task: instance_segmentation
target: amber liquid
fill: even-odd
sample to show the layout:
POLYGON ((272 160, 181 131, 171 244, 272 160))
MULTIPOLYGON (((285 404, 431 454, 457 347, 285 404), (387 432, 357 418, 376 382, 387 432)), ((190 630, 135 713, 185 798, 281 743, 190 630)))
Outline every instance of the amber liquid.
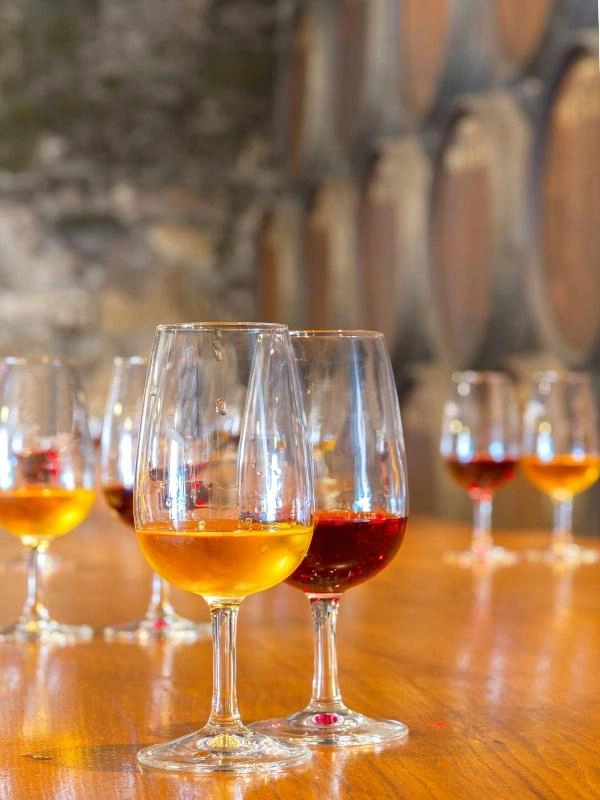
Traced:
POLYGON ((537 488, 558 500, 567 499, 585 490, 595 483, 600 475, 600 456, 588 456, 581 458, 576 458, 571 455, 557 455, 549 461, 543 461, 535 456, 529 456, 523 457, 522 462, 524 472, 529 481, 537 488))
POLYGON ((79 488, 73 490, 43 485, 31 484, 27 486, 6 491, 0 491, 0 526, 16 537, 31 540, 31 544, 40 541, 52 540, 69 532, 80 524, 88 515, 94 503, 95 491, 91 489, 79 488))
POLYGON ((310 594, 340 593, 361 583, 374 576, 387 566, 396 554, 403 540, 407 523, 406 517, 377 512, 360 513, 348 511, 317 512, 313 538, 306 557, 286 582, 310 594))
POLYGON ((122 521, 132 527, 134 526, 133 507, 133 488, 128 488, 118 483, 103 485, 102 490, 106 500, 111 509, 120 517, 122 521))
POLYGON ((446 465, 452 478, 472 495, 485 494, 490 495, 502 485, 514 477, 519 462, 515 459, 493 460, 488 454, 474 455, 471 460, 463 462, 456 459, 446 459, 446 465))
POLYGON ((177 530, 165 523, 152 523, 136 530, 141 549, 154 571, 173 584, 209 599, 240 598, 269 588, 279 583, 296 568, 308 550, 313 528, 292 522, 278 523, 250 523, 246 525, 238 519, 211 519, 205 521, 203 529, 199 529, 199 523, 183 523, 177 530))

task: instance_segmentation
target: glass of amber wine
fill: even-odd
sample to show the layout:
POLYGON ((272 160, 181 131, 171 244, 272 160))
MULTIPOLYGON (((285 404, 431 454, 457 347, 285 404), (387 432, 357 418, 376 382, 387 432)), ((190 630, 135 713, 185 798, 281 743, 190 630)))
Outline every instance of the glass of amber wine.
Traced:
POLYGON ((474 525, 469 550, 446 554, 447 558, 463 566, 479 563, 509 564, 516 562, 516 554, 494 544, 492 537, 492 503, 495 492, 516 475, 520 449, 520 424, 518 406, 512 381, 504 373, 468 371, 453 373, 451 394, 444 407, 440 445, 440 451, 450 475, 460 486, 466 489, 473 505, 474 525))
POLYGON ((38 359, 6 358, 0 359, 0 525, 29 548, 26 602, 16 624, 0 629, 0 640, 35 641, 63 643, 90 638, 94 633, 88 625, 69 625, 52 620, 43 600, 42 563, 50 542, 74 529, 88 516, 95 499, 94 479, 95 463, 94 447, 88 429, 85 399, 75 369, 67 360, 43 357, 38 359))
POLYGON ((598 561, 599 552, 595 549, 583 548, 574 543, 572 532, 572 516, 573 498, 594 484, 600 475, 600 449, 598 435, 598 415, 588 373, 549 371, 535 377, 532 391, 524 412, 523 427, 523 454, 522 463, 525 476, 538 489, 550 496, 554 507, 554 523, 550 548, 541 554, 543 560, 576 563, 598 561))
POLYGON ((310 451, 299 383, 287 327, 274 324, 250 323, 198 323, 158 326, 145 389, 134 498, 134 518, 139 545, 152 568, 171 583, 203 597, 210 607, 213 639, 213 693, 210 717, 204 728, 173 741, 144 748, 137 757, 144 766, 193 773, 273 771, 305 762, 311 754, 304 746, 286 744, 249 730, 240 720, 235 691, 235 634, 239 606, 244 597, 277 584, 294 571, 307 552, 313 529, 312 511, 313 493, 310 451))
POLYGON ((404 446, 399 407, 390 361, 383 334, 371 331, 317 331, 293 331, 291 337, 303 385, 306 412, 312 440, 316 500, 315 531, 308 554, 286 582, 304 592, 311 606, 314 629, 314 669, 311 700, 305 708, 284 718, 255 723, 252 728, 261 732, 314 744, 345 746, 382 743, 406 737, 409 729, 402 722, 369 718, 345 706, 338 682, 335 634, 339 601, 346 591, 375 576, 391 562, 403 541, 407 522, 408 504, 404 446))
MULTIPOLYGON (((133 497, 135 469, 144 387, 148 363, 147 359, 135 356, 127 358, 118 357, 114 359, 111 379, 102 429, 100 473, 101 488, 108 505, 122 521, 133 529, 133 497)), ((170 585, 153 571, 150 602, 144 618, 104 628, 104 637, 121 641, 146 641, 150 639, 163 638, 189 642, 210 635, 210 626, 205 623, 198 623, 182 617, 175 612, 170 602, 170 585)))

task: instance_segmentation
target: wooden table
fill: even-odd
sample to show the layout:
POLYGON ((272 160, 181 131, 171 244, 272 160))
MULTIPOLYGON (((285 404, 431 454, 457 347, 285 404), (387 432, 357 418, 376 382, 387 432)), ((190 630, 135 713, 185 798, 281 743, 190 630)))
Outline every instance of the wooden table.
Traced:
MULTIPOLYGON (((208 711, 211 685, 210 642, 179 646, 107 644, 99 638, 89 644, 61 647, 8 644, 0 645, 0 799, 5 800, 100 800, 147 798, 242 800, 281 798, 332 800, 343 798, 395 799, 600 798, 600 565, 561 572, 537 563, 477 573, 443 563, 443 551, 468 543, 466 527, 434 520, 413 519, 400 555, 384 574, 345 596, 340 616, 339 651, 342 685, 347 703, 365 713, 394 717, 409 723, 411 734, 404 743, 387 749, 317 750, 310 764, 276 777, 182 777, 139 769, 135 758, 139 746, 191 731, 204 722, 208 711)), ((101 625, 140 615, 148 598, 149 576, 132 534, 99 506, 80 530, 55 543, 53 551, 68 561, 48 581, 48 603, 57 619, 101 625)), ((311 628, 307 603, 298 591, 282 586, 245 601, 240 618, 238 696, 245 721, 294 711, 308 700, 311 671, 311 628)), ((1 622, 15 619, 24 595, 24 572, 12 570, 1 574, 1 622)), ((510 533, 496 536, 500 542, 518 548, 546 544, 547 534, 510 533)), ((199 619, 208 619, 202 600, 180 594, 176 598, 179 610, 199 619)), ((4 534, 0 538, 0 561, 19 554, 19 543, 4 534)))

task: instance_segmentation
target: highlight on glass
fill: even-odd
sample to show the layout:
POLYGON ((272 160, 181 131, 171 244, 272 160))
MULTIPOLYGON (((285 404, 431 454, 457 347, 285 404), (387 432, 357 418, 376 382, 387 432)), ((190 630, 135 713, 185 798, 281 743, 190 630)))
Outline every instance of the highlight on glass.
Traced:
POLYGON ((290 334, 302 382, 313 453, 316 499, 315 532, 307 555, 287 579, 287 583, 305 593, 311 607, 314 629, 314 670, 311 701, 305 708, 285 718, 254 723, 253 730, 309 743, 342 746, 382 743, 406 737, 408 726, 395 720, 371 719, 345 706, 339 686, 335 635, 339 603, 345 592, 380 573, 395 557, 405 536, 408 506, 404 444, 398 401, 387 348, 382 333, 367 331, 295 331, 290 334))
POLYGON ((548 549, 539 553, 529 553, 531 557, 539 557, 551 561, 577 563, 592 563, 598 560, 600 553, 597 549, 581 547, 574 542, 572 531, 572 513, 574 497, 592 486, 600 477, 600 448, 598 430, 598 413, 588 373, 549 371, 535 377, 523 419, 523 471, 529 482, 551 498, 554 509, 554 521, 551 541, 548 549))
POLYGON ((210 607, 213 639, 213 696, 210 716, 204 728, 170 742, 146 747, 137 756, 142 765, 181 772, 239 772, 272 771, 301 764, 310 758, 310 751, 301 745, 284 743, 248 729, 240 719, 236 697, 235 634, 239 605, 246 596, 277 585, 297 568, 307 552, 313 532, 313 485, 309 443, 298 377, 286 326, 248 323, 201 323, 158 326, 145 390, 134 499, 134 516, 139 545, 152 568, 171 583, 203 597, 210 607))
POLYGON ((492 534, 492 507, 494 494, 516 475, 520 454, 520 423, 518 406, 512 381, 504 373, 468 371, 453 373, 451 393, 444 406, 440 446, 441 455, 452 479, 466 491, 473 504, 474 521, 470 549, 446 554, 447 559, 464 566, 479 563, 511 564, 516 561, 516 554, 494 544, 492 534))
MULTIPOLYGON (((136 459, 140 427, 143 393, 148 364, 147 358, 134 357, 114 359, 110 385, 107 398, 101 442, 100 480, 101 488, 108 505, 126 526, 134 529, 133 508, 133 497, 136 459)), ((170 601, 170 585, 153 571, 150 602, 145 616, 140 619, 109 626, 103 630, 107 639, 144 642, 151 639, 164 638, 188 642, 210 636, 210 625, 183 618, 176 613, 170 601)))
POLYGON ((0 629, 0 640, 41 641, 63 644, 92 637, 93 629, 86 625, 70 625, 54 621, 44 603, 42 566, 47 549, 53 540, 72 531, 89 515, 95 500, 94 474, 95 454, 87 423, 86 402, 76 371, 68 361, 58 358, 0 358, 0 526, 21 541, 29 550, 26 601, 17 623, 0 629))

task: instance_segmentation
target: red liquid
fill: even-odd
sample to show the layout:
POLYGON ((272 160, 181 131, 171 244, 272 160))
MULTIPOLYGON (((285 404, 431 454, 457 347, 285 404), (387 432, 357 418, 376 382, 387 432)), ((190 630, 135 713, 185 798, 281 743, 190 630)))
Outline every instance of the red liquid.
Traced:
POLYGON ((308 553, 299 566, 285 582, 312 594, 340 593, 365 581, 378 573, 391 562, 403 541, 407 523, 407 518, 378 512, 360 513, 348 511, 317 512, 315 529, 308 553))
POLYGON ((446 459, 446 464, 450 473, 454 480, 471 493, 493 493, 498 487, 514 477, 519 462, 515 459, 493 460, 487 455, 477 455, 467 462, 462 462, 455 459, 446 459))
POLYGON ((115 511, 124 522, 134 528, 133 507, 133 488, 126 488, 121 484, 115 483, 103 486, 102 489, 108 505, 115 511))

